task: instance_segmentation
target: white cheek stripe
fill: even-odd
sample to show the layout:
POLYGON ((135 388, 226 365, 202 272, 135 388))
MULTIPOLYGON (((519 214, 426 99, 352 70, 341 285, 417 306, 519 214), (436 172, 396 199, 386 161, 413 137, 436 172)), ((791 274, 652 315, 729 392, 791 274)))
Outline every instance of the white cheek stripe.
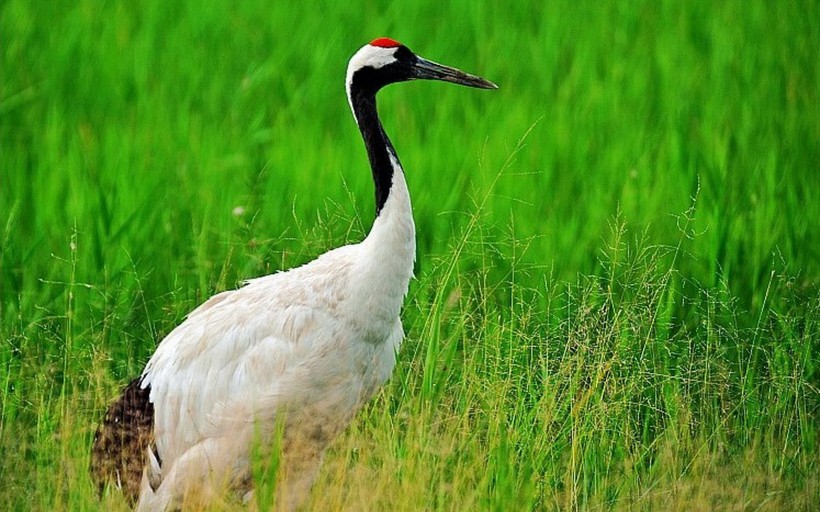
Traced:
POLYGON ((389 48, 375 47, 368 44, 361 48, 351 59, 347 68, 346 81, 346 93, 352 110, 351 86, 353 74, 358 70, 364 67, 370 67, 378 69, 396 61, 395 54, 397 47, 389 48))

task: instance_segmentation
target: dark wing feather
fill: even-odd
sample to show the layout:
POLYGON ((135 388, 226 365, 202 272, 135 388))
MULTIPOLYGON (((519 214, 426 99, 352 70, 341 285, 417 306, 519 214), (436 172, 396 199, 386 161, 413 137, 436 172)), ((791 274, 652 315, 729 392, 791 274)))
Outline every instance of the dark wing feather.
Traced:
POLYGON ((127 498, 133 503, 138 498, 143 470, 147 462, 146 457, 147 449, 153 445, 154 435, 154 406, 149 400, 150 385, 141 390, 140 383, 141 379, 137 378, 125 387, 121 395, 109 408, 102 422, 95 433, 91 455, 91 474, 101 494, 107 484, 112 483, 122 489, 127 498))

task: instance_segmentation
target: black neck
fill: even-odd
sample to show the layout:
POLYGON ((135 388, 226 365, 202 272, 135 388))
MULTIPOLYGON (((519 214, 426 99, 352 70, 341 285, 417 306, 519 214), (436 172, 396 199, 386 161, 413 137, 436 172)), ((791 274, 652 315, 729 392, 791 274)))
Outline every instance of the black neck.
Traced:
POLYGON ((392 145, 379 120, 376 103, 375 92, 358 90, 353 89, 351 93, 351 105, 365 144, 371 167, 375 186, 376 214, 378 216, 385 204, 389 194, 393 179, 394 168, 391 161, 391 154, 397 163, 398 158, 392 145))

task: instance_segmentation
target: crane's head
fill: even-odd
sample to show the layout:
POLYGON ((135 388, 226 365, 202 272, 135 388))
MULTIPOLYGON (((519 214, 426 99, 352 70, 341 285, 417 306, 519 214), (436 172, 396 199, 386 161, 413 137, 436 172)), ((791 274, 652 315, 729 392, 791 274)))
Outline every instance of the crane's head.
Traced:
POLYGON ((383 87, 392 83, 418 79, 439 80, 466 86, 485 89, 497 89, 494 83, 451 67, 445 66, 425 59, 413 53, 409 48, 390 38, 378 38, 361 48, 351 59, 348 66, 346 83, 349 97, 353 90, 370 94, 374 94, 383 87))

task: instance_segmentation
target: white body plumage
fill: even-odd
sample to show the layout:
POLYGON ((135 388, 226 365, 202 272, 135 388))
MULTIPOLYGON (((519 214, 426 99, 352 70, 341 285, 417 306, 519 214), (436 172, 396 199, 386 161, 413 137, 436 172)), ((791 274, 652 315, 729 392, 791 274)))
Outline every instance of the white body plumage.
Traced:
POLYGON ((207 494, 209 486, 224 485, 246 477, 255 436, 264 440, 272 435, 277 414, 285 410, 287 438, 293 441, 284 456, 290 474, 284 499, 294 505, 306 494, 319 466, 323 450, 391 374, 403 333, 399 315, 412 273, 415 251, 415 233, 409 196, 403 173, 398 167, 387 201, 367 238, 360 243, 337 248, 301 267, 249 281, 243 288, 219 294, 206 301, 162 341, 143 373, 142 385, 151 387, 150 397, 154 405, 156 449, 162 456, 162 466, 147 472, 140 495, 140 510, 162 510, 191 485, 202 487, 191 491, 207 494))

